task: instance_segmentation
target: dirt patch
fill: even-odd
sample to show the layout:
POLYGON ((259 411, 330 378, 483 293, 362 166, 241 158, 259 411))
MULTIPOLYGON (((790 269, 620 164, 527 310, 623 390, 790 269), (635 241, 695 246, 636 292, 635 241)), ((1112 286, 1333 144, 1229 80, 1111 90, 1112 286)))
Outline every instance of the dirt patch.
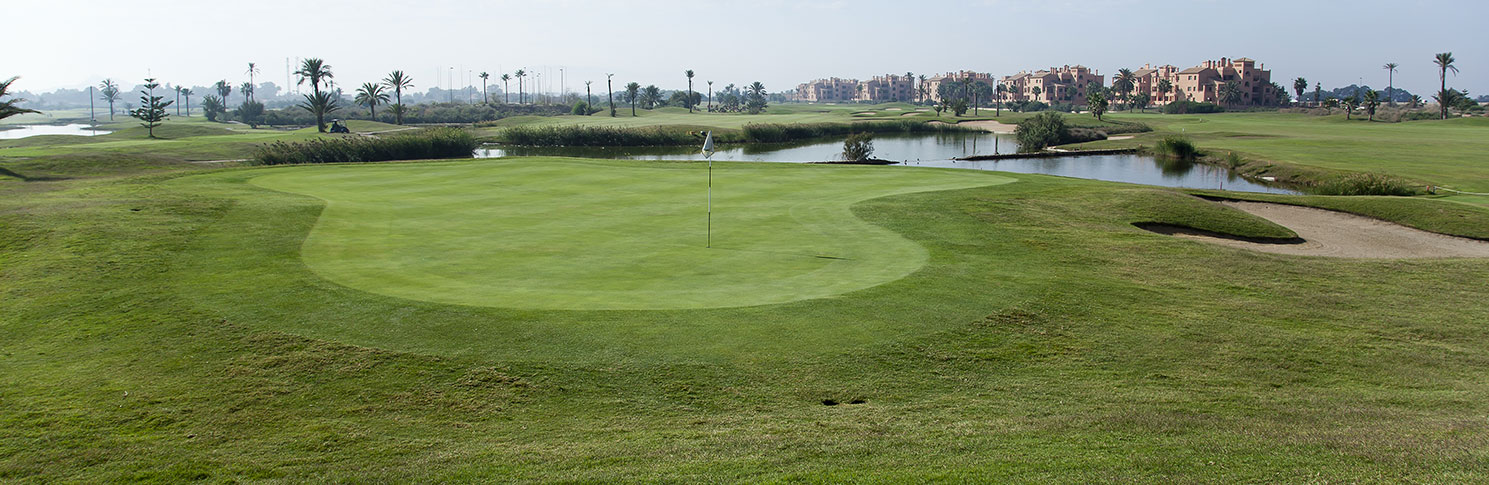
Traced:
POLYGON ((1105 139, 1109 140, 1125 140, 1132 139, 1135 137, 1132 135, 1120 135, 1116 136, 1110 136, 1105 139))
POLYGON ((1432 233, 1384 221, 1346 213, 1290 205, 1242 201, 1218 201, 1220 203, 1272 221, 1294 231, 1302 242, 1273 243, 1250 241, 1180 228, 1166 228, 1161 232, 1184 238, 1203 241, 1230 247, 1280 254, 1349 258, 1372 258, 1381 259, 1420 258, 1489 257, 1489 242, 1432 233))
POLYGON ((900 108, 886 108, 885 111, 902 111, 902 109, 900 108))

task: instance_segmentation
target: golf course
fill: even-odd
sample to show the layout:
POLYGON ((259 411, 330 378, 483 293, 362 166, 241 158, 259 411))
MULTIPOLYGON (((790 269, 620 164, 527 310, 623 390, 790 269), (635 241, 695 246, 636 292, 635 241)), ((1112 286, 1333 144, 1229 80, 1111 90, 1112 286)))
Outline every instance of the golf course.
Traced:
MULTIPOLYGON (((0 480, 48 482, 178 481, 373 482, 778 482, 1479 482, 1489 475, 1489 257, 1351 258, 1275 254, 1154 232, 1156 226, 1261 244, 1294 244, 1300 233, 1218 198, 1328 209, 1476 243, 1489 239, 1489 202, 1478 196, 1437 193, 1411 197, 1284 195, 1167 188, 1031 174, 935 168, 529 157, 254 166, 256 146, 329 136, 173 118, 151 138, 121 122, 110 135, 0 139, 0 425, 0 480)), ((1115 113, 1106 118, 1150 124, 1155 131, 1080 147, 1148 146, 1164 135, 1186 134, 1204 151, 1240 151, 1250 161, 1331 173, 1372 172, 1469 191, 1489 189, 1483 119, 1373 123, 1278 113, 1168 115, 1115 113)), ((762 115, 662 112, 618 120, 635 125, 737 129, 748 123, 818 123, 870 118, 936 119, 935 112, 901 116, 910 104, 844 107, 793 105, 762 115)), ((481 137, 508 125, 612 123, 608 116, 516 119, 471 130, 481 137)), ((984 110, 977 118, 1017 123, 1028 115, 984 110)), ((401 127, 357 120, 353 132, 384 133, 401 127)))

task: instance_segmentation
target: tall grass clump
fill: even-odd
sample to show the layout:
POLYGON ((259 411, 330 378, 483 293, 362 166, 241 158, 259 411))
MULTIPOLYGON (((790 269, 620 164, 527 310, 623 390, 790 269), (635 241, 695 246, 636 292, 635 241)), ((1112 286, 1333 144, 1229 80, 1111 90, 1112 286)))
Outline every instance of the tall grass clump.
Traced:
POLYGON ((655 127, 635 128, 600 126, 570 125, 568 126, 518 126, 505 129, 497 137, 503 143, 526 146, 642 146, 687 145, 702 142, 696 136, 684 130, 659 126, 655 127))
POLYGON ((303 142, 276 142, 260 147, 251 162, 260 165, 271 165, 358 162, 454 158, 471 158, 478 143, 470 132, 460 128, 442 127, 380 137, 364 137, 358 136, 315 139, 303 142))
POLYGON ((1164 137, 1157 142, 1154 148, 1155 153, 1161 156, 1184 160, 1193 160, 1198 156, 1199 152, 1197 148, 1192 141, 1185 137, 1177 135, 1170 135, 1164 137))
POLYGON ((1058 113, 1050 112, 1042 112, 1018 124, 1015 130, 1015 136, 1018 142, 1020 151, 1030 152, 1039 151, 1051 146, 1059 144, 1072 137, 1070 130, 1066 125, 1064 117, 1058 113))
POLYGON ((1409 196, 1415 195, 1420 191, 1404 179, 1375 173, 1354 173, 1325 180, 1313 186, 1311 192, 1321 195, 1376 195, 1409 196))
POLYGON ((920 121, 902 120, 889 120, 887 121, 869 121, 845 123, 748 124, 743 127, 739 141, 750 143, 778 143, 817 138, 850 135, 856 133, 926 133, 969 132, 978 130, 971 128, 948 124, 933 124, 920 121))

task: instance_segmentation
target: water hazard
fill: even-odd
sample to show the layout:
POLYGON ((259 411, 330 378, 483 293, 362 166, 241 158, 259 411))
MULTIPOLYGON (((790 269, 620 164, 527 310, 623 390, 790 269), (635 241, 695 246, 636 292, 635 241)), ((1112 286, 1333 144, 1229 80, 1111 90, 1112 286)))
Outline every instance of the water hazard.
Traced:
MULTIPOLYGON (((1219 189, 1252 192, 1279 193, 1298 193, 1291 190, 1269 186, 1243 178, 1226 169, 1209 165, 1156 159, 1150 156, 1132 154, 1045 158, 1011 159, 992 161, 957 161, 953 158, 1017 152, 1017 143, 1012 135, 951 133, 930 135, 880 135, 874 139, 874 158, 903 162, 900 166, 938 167, 1042 174, 1171 187, 1219 189)), ((697 147, 514 147, 484 147, 476 151, 476 157, 545 156, 648 160, 704 160, 697 147)), ((819 162, 839 159, 842 146, 841 138, 784 144, 722 145, 712 158, 719 161, 789 162, 819 162)))
POLYGON ((0 129, 0 139, 17 139, 40 135, 68 135, 91 136, 109 134, 111 131, 97 129, 88 124, 69 124, 65 125, 20 125, 16 128, 6 129, 0 129))

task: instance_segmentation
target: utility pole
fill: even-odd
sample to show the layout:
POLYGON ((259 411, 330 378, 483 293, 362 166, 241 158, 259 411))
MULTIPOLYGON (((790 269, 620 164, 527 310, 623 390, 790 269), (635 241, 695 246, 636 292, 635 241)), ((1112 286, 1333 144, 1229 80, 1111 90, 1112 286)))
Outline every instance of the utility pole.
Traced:
POLYGON ((455 72, 453 67, 449 67, 449 74, 446 81, 448 86, 447 91, 447 101, 453 105, 453 77, 455 72))
POLYGON ((96 124, 96 118, 94 112, 94 88, 90 84, 89 89, 90 113, 90 124, 96 124))

